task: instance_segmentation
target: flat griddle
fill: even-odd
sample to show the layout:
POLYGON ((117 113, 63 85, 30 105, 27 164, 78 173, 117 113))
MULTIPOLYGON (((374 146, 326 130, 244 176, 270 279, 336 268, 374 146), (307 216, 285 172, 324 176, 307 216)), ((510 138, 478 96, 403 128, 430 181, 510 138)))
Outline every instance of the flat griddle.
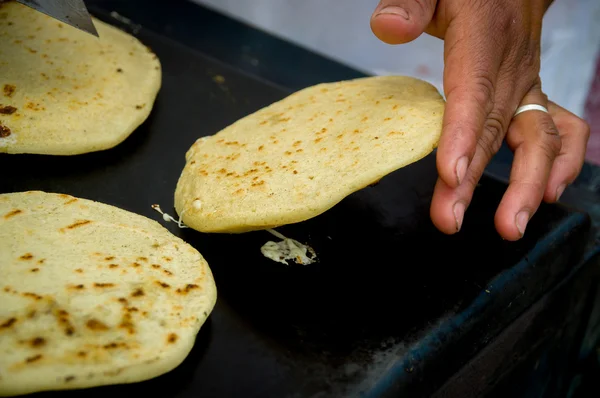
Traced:
MULTIPOLYGON (((166 227, 201 251, 214 271, 219 293, 217 305, 198 335, 194 349, 182 365, 166 375, 141 383, 67 392, 38 394, 43 397, 62 396, 106 397, 115 394, 170 397, 287 397, 364 395, 379 396, 403 392, 426 397, 468 361, 513 320, 569 272, 569 266, 581 258, 591 222, 584 213, 562 206, 543 205, 531 222, 524 240, 514 243, 503 241, 494 230, 493 215, 506 187, 504 183, 486 176, 480 183, 460 234, 449 237, 438 232, 429 221, 429 205, 436 175, 434 154, 387 176, 380 183, 352 195, 323 215, 302 223, 281 228, 281 233, 312 245, 320 260, 309 266, 278 264, 261 256, 260 245, 273 238, 264 231, 231 236, 203 234, 164 223, 166 227)), ((63 193, 107 203, 164 222, 150 207, 156 203, 172 215, 173 194, 187 150, 198 137, 211 135, 238 119, 289 94, 290 90, 229 66, 151 30, 117 21, 104 8, 90 7, 96 16, 135 35, 158 54, 163 66, 163 85, 151 116, 129 139, 112 150, 72 157, 21 155, 0 155, 0 193, 34 190, 63 193)))

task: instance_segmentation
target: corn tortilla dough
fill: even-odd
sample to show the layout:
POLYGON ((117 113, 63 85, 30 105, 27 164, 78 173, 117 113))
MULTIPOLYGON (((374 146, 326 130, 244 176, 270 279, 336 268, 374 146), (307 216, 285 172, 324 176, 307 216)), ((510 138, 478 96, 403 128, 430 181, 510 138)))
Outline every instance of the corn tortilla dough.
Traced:
POLYGON ((140 382, 168 372, 180 364, 190 352, 198 332, 216 303, 216 289, 210 268, 200 253, 153 220, 109 205, 65 195, 33 191, 0 195, 0 320, 0 396, 12 396, 42 391, 84 388, 104 385, 140 382))
POLYGON ((21 4, 12 1, 0 4, 0 152, 16 154, 22 153, 56 155, 73 155, 109 149, 124 141, 149 115, 161 85, 161 65, 155 54, 134 37, 94 18, 94 22, 100 38, 78 30, 21 4))
POLYGON ((349 195, 379 180, 387 174, 423 158, 434 150, 441 134, 445 102, 435 87, 424 81, 406 76, 379 76, 317 85, 304 89, 237 121, 214 135, 198 139, 186 153, 186 164, 180 176, 175 193, 175 206, 185 225, 202 232, 238 233, 269 228, 303 221, 321 214, 349 195))

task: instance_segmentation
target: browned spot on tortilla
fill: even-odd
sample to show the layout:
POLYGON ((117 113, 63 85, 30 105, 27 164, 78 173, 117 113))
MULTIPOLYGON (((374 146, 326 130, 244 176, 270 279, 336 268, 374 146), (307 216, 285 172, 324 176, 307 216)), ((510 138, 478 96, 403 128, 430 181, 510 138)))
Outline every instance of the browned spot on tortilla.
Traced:
POLYGON ((45 107, 44 107, 38 103, 29 102, 25 104, 25 108, 35 111, 40 111, 45 110, 45 107))
POLYGON ((16 112, 17 110, 17 108, 12 106, 4 106, 0 105, 0 114, 9 115, 10 115, 16 112))
POLYGON ((110 261, 114 259, 116 257, 112 256, 107 256, 109 257, 105 257, 106 262, 107 261, 110 261))
POLYGON ((55 316, 57 317, 59 325, 64 329, 65 335, 69 336, 73 335, 75 331, 74 327, 69 318, 70 317, 68 312, 64 310, 60 309, 59 309, 55 311, 55 316))
POLYGON ((172 260, 172 258, 170 257, 163 257, 164 260, 168 262, 171 262, 172 260))
POLYGON ((135 263, 132 263, 132 266, 137 268, 138 267, 142 266, 141 265, 141 264, 137 262, 133 262, 135 263))
POLYGON ((16 90, 16 86, 11 84, 4 84, 3 89, 4 96, 8 97, 12 97, 16 90))
POLYGON ((21 296, 31 298, 37 301, 42 300, 43 297, 34 293, 28 292, 23 292, 21 296))
POLYGON ((105 349, 110 350, 108 349, 125 348, 127 345, 124 343, 112 342, 101 346, 105 349))
POLYGON ((78 268, 74 270, 76 271, 75 272, 79 273, 83 273, 83 269, 79 268, 78 268))
POLYGON ((103 288, 108 288, 113 287, 116 285, 113 283, 94 283, 94 287, 103 288))
POLYGON ((95 319, 91 319, 86 322, 86 327, 91 330, 96 331, 105 331, 109 329, 107 325, 100 321, 95 319))
POLYGON ((112 269, 119 267, 119 266, 118 264, 110 263, 108 267, 112 269))
POLYGON ((29 343, 32 347, 37 348, 44 346, 46 344, 46 340, 42 337, 36 337, 32 339, 31 339, 29 343))
POLYGON ((73 198, 64 203, 66 205, 74 203, 78 201, 78 199, 77 198, 73 198))
POLYGON ((123 314, 123 317, 120 324, 119 325, 120 328, 125 329, 127 330, 129 334, 134 334, 135 332, 135 327, 132 321, 132 317, 130 313, 127 312, 123 314))
POLYGON ((7 320, 0 324, 0 330, 3 329, 7 329, 13 326, 17 321, 17 319, 13 317, 8 319, 7 320))
POLYGON ((40 360, 41 358, 42 360, 42 356, 41 354, 37 354, 37 355, 30 357, 26 358, 25 361, 27 363, 32 363, 40 360))
POLYGON ((156 281, 156 284, 160 286, 165 289, 170 288, 170 285, 166 283, 160 281, 156 281))
POLYGON ((82 284, 79 284, 75 285, 70 285, 69 288, 71 289, 78 290, 82 290, 86 287, 82 284))
POLYGON ((5 138, 11 135, 11 131, 9 127, 2 125, 0 122, 0 138, 5 138))
POLYGON ((39 268, 34 268, 30 269, 30 272, 35 273, 39 271, 39 268))
POLYGON ((135 289, 131 295, 133 297, 139 297, 144 295, 145 294, 143 290, 141 288, 137 288, 136 291, 135 289))
POLYGON ((65 382, 70 382, 74 380, 75 378, 75 376, 71 375, 66 377, 65 378, 65 382))
POLYGON ((178 338, 178 335, 174 333, 170 333, 167 337, 167 342, 172 344, 176 342, 178 338))
POLYGON ((70 230, 89 224, 93 222, 89 220, 80 220, 82 221, 78 221, 66 227, 61 229, 61 232, 64 232, 65 229, 70 229, 70 230))
POLYGON ((144 257, 138 257, 137 260, 140 261, 147 262, 148 260, 148 258, 144 257))
POLYGON ((31 253, 27 253, 19 257, 22 260, 29 260, 33 258, 33 255, 31 253))
POLYGON ((9 212, 4 215, 4 219, 8 219, 17 215, 23 213, 23 211, 19 209, 16 209, 9 212))
POLYGON ((36 262, 39 264, 44 264, 45 260, 46 259, 41 259, 36 262))
POLYGON ((191 290, 199 288, 199 286, 195 284, 188 284, 182 289, 178 288, 176 291, 177 293, 186 294, 191 290))

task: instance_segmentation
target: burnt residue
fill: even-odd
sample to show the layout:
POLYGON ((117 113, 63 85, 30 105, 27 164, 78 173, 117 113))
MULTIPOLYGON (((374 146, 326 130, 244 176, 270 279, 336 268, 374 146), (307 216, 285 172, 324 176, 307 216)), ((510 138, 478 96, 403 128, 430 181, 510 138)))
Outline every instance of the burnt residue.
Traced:
POLYGON ((70 320, 70 316, 68 312, 64 310, 57 310, 55 314, 57 318, 59 324, 63 329, 64 333, 68 336, 72 336, 75 332, 74 326, 73 325, 70 320))
POLYGON ((16 209, 4 215, 4 219, 8 219, 19 214, 23 213, 23 211, 19 209, 16 209))
POLYGON ((4 106, 0 105, 0 114, 6 115, 10 115, 14 114, 17 110, 17 108, 12 106, 4 106))
POLYGON ((43 346, 46 344, 46 340, 42 337, 34 337, 30 342, 31 347, 36 348, 38 348, 43 346))
POLYGON ((175 291, 178 293, 182 294, 186 294, 190 292, 191 290, 199 288, 199 286, 195 284, 187 284, 183 289, 179 288, 175 291))
POLYGON ((95 331, 105 331, 109 329, 107 325, 100 321, 95 319, 91 319, 87 321, 86 325, 88 329, 95 331))
POLYGON ((7 329, 13 326, 17 321, 17 319, 13 317, 14 318, 9 318, 9 319, 0 324, 0 330, 5 329, 7 329))
POLYGON ((80 220, 82 221, 78 221, 66 227, 66 229, 70 229, 70 230, 86 225, 91 223, 93 221, 87 220, 80 220))
POLYGON ((26 358, 25 361, 27 363, 31 363, 39 361, 41 358, 42 360, 42 355, 40 354, 34 356, 26 358))
POLYGON ((11 84, 5 84, 3 87, 3 92, 4 96, 9 97, 9 98, 13 96, 16 90, 16 86, 11 84))
POLYGON ((113 283, 93 283, 94 287, 101 288, 110 288, 115 286, 115 284, 113 283))
POLYGON ((167 342, 171 344, 175 343, 177 341, 178 337, 178 335, 174 333, 170 333, 167 337, 167 342))
POLYGON ((2 125, 0 122, 0 138, 5 138, 11 135, 11 131, 9 127, 2 125))

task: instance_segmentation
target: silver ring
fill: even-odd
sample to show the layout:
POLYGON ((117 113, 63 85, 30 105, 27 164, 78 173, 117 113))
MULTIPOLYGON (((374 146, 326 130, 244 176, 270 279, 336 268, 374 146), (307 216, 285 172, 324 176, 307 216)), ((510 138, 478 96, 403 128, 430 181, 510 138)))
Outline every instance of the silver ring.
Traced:
POLYGON ((517 116, 519 114, 523 112, 534 110, 543 111, 541 112, 549 113, 547 109, 544 106, 536 104, 529 104, 518 107, 513 116, 513 118, 517 116))

